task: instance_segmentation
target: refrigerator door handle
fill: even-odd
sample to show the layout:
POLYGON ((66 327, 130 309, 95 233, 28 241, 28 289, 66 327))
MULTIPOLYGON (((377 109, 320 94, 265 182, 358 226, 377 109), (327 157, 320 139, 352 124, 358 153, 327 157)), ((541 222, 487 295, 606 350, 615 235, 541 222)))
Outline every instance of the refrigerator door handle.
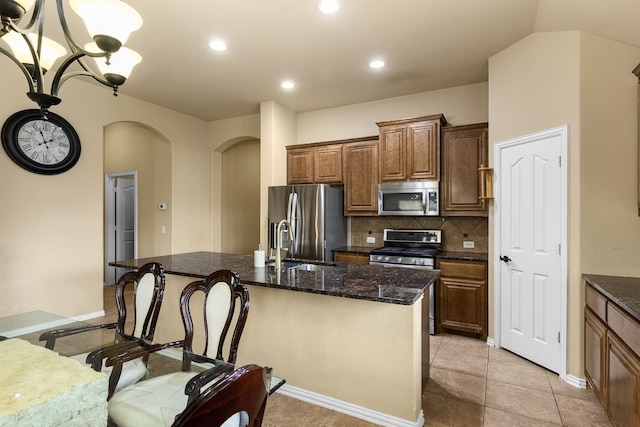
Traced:
POLYGON ((299 235, 297 227, 298 227, 298 215, 299 211, 298 194, 294 192, 290 194, 288 216, 289 226, 294 239, 291 241, 290 256, 294 257, 297 256, 299 249, 299 235))

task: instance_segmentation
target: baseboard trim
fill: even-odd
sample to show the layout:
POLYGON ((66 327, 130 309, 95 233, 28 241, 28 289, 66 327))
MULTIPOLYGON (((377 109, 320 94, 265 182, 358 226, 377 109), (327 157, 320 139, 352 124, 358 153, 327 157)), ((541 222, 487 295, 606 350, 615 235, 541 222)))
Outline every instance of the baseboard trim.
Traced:
POLYGON ((72 317, 73 320, 78 321, 84 321, 95 318, 99 317, 103 317, 105 316, 105 312, 104 310, 100 310, 98 311, 97 311, 81 315, 72 317))
POLYGON ((421 409, 417 421, 410 421, 376 411, 336 399, 326 396, 289 385, 285 384, 276 392, 287 396, 342 413, 357 418, 380 425, 392 427, 422 427, 424 424, 424 414, 421 409))
MULTIPOLYGON (((69 318, 62 317, 44 312, 39 312, 42 319, 51 318, 51 320, 47 320, 6 331, 2 331, 2 335, 11 338, 49 329, 52 329, 67 325, 77 321, 82 321, 106 315, 103 309, 95 312, 69 318)), ((25 315, 29 315, 31 313, 25 313, 25 315)), ((26 324, 29 321, 25 320, 26 324)))
POLYGON ((564 380, 564 381, 573 386, 577 388, 584 389, 587 387, 587 383, 585 378, 581 378, 571 375, 567 374, 565 379, 564 380))

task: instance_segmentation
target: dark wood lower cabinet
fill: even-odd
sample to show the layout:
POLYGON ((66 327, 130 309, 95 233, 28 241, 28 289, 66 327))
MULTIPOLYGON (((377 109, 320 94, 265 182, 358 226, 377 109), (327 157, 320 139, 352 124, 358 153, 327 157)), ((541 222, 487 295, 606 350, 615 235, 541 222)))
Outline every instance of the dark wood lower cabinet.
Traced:
POLYGON ((586 302, 584 321, 584 358, 586 379, 595 392, 613 424, 621 427, 640 426, 640 356, 638 352, 640 344, 640 324, 620 307, 587 283, 585 292, 586 302))
POLYGON ((437 260, 436 268, 441 270, 441 275, 437 282, 436 295, 436 333, 445 332, 459 332, 476 336, 485 340, 487 336, 488 302, 487 295, 487 263, 479 262, 452 260, 437 260))
POLYGON ((608 334, 607 339, 608 372, 607 379, 607 407, 610 418, 617 426, 640 426, 640 415, 638 411, 640 407, 640 359, 618 338, 613 334, 608 334))
POLYGON ((584 343, 585 365, 585 374, 592 388, 602 402, 606 396, 605 370, 606 348, 606 332, 607 328, 603 321, 598 318, 588 307, 585 311, 585 338, 584 343))

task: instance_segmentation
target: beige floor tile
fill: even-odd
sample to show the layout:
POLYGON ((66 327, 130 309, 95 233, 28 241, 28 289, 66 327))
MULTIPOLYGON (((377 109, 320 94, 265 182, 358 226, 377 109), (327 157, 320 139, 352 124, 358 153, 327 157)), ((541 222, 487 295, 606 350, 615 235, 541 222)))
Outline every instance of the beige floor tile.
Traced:
POLYGON ((376 427, 380 424, 376 424, 359 419, 348 415, 333 411, 329 416, 321 425, 321 427, 376 427))
POLYGON ((432 362, 431 367, 458 372, 484 378, 486 377, 487 366, 488 362, 487 358, 483 358, 472 351, 465 351, 460 348, 445 347, 442 343, 432 362))
POLYGON ((489 407, 485 407, 484 416, 484 427, 550 427, 557 426, 560 424, 556 424, 516 414, 489 407))
POLYGON ((329 417, 333 411, 319 406, 314 405, 283 395, 278 395, 277 398, 268 399, 263 420, 264 423, 279 427, 321 426, 329 417))
POLYGON ((602 406, 596 401, 564 396, 560 395, 556 395, 556 399, 562 420, 564 426, 575 427, 587 426, 594 427, 610 427, 611 424, 602 406))
POLYGON ((489 407, 553 423, 560 424, 561 420, 559 412, 552 391, 546 392, 523 387, 496 381, 488 380, 485 404, 489 407))
POLYGON ((426 391, 429 392, 468 401, 482 405, 484 405, 486 381, 484 378, 452 371, 435 368, 430 368, 430 379, 427 384, 426 391))
POLYGON ((426 393, 423 402, 423 409, 425 417, 425 427, 453 427, 462 426, 466 427, 483 426, 483 409, 482 405, 433 393, 426 393))
POLYGON ((443 335, 431 335, 430 338, 430 356, 429 360, 431 364, 432 363, 441 343, 444 337, 443 335))
POLYGON ((489 347, 489 362, 505 362, 509 363, 530 364, 531 362, 507 350, 500 348, 489 347))
POLYGON ((547 371, 548 379, 553 391, 556 396, 560 395, 570 397, 591 401, 598 402, 598 400, 594 392, 591 388, 586 388, 582 389, 575 387, 560 379, 557 373, 547 371))
POLYGON ((517 363, 503 362, 497 363, 494 361, 490 360, 488 366, 487 375, 487 379, 521 386, 551 392, 551 387, 546 369, 532 363, 517 363))

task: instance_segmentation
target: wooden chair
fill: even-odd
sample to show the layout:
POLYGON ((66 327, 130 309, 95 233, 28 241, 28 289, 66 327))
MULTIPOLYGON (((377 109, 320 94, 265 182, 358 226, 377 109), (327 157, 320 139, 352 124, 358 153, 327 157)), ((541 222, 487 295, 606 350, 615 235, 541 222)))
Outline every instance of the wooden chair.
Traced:
POLYGON ((189 403, 185 409, 175 420, 172 427, 249 426, 261 426, 267 399, 271 372, 271 368, 266 368, 255 365, 247 365, 240 368, 201 393, 193 402, 189 403))
MULTIPOLYGON (((89 365, 96 371, 110 372, 112 368, 103 365, 108 356, 120 354, 130 348, 136 347, 143 341, 153 339, 165 288, 165 276, 162 264, 153 262, 144 265, 134 272, 129 272, 122 275, 115 285, 115 296, 118 313, 118 322, 95 325, 87 325, 44 332, 40 337, 40 341, 46 341, 46 347, 53 350, 57 339, 99 329, 115 329, 115 337, 114 342, 103 346, 98 350, 73 356, 72 358, 83 364, 89 365), (125 288, 128 284, 133 284, 134 290, 132 294, 133 313, 128 318, 125 288), (127 325, 127 319, 133 317, 132 325, 127 325)), ((122 388, 139 380, 146 375, 147 370, 143 360, 137 360, 127 364, 118 375, 119 382, 114 383, 114 387, 122 388)))
POLYGON ((169 426, 187 407, 200 398, 201 394, 228 372, 228 368, 218 367, 196 374, 189 372, 192 361, 196 362, 204 356, 210 359, 224 360, 223 349, 231 332, 227 362, 235 364, 240 339, 246 322, 249 308, 249 295, 247 289, 240 282, 237 274, 228 270, 220 270, 213 273, 205 279, 193 282, 186 286, 181 295, 180 307, 185 333, 183 340, 136 349, 108 359, 106 364, 114 366, 110 380, 111 384, 117 380, 118 372, 125 363, 161 350, 179 347, 183 350, 182 371, 166 374, 131 385, 114 394, 109 400, 109 417, 119 426, 140 425, 169 426), (190 307, 191 297, 198 292, 202 292, 204 296, 202 311, 204 319, 205 339, 204 349, 202 353, 193 352, 194 322, 190 307), (236 306, 240 307, 236 318, 236 306), (235 317, 235 326, 231 327, 235 317))

